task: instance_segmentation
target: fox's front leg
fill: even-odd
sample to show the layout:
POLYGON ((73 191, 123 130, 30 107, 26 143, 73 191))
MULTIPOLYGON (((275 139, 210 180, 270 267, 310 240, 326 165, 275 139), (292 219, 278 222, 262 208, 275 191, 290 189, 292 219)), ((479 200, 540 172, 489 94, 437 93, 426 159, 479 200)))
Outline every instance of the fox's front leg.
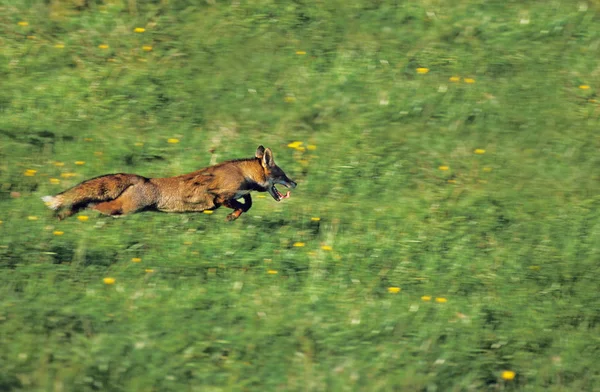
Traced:
POLYGON ((246 194, 242 196, 244 200, 244 205, 238 201, 233 199, 227 200, 222 203, 223 206, 234 209, 234 211, 228 215, 227 214, 226 221, 232 221, 238 218, 243 212, 247 212, 252 206, 252 200, 250 194, 246 194))

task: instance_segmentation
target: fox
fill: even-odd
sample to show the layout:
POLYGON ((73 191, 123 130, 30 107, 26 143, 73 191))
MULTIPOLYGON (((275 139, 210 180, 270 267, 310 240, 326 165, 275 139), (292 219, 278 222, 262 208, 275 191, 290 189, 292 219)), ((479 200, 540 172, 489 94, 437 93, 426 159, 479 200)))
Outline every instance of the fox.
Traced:
POLYGON ((109 216, 117 217, 144 211, 175 212, 199 212, 216 209, 223 206, 234 210, 226 218, 227 222, 235 220, 252 207, 251 191, 268 192, 276 202, 290 197, 290 191, 283 195, 275 186, 282 185, 289 189, 294 189, 298 185, 275 163, 272 150, 259 145, 253 158, 230 160, 189 173, 173 177, 161 178, 149 178, 134 174, 117 173, 104 175, 87 180, 54 196, 49 195, 41 198, 60 221, 85 209, 92 209, 109 216))

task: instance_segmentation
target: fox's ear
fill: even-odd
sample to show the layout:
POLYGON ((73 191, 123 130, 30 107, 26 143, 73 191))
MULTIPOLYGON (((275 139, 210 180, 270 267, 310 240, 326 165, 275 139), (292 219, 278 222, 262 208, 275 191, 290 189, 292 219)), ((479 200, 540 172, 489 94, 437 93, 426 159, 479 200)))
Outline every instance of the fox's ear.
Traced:
POLYGON ((259 145, 256 151, 255 156, 256 158, 261 159, 262 159, 265 151, 265 148, 261 145, 259 145))
POLYGON ((270 148, 266 148, 263 155, 262 160, 263 166, 267 167, 271 167, 275 166, 273 155, 273 154, 270 148))

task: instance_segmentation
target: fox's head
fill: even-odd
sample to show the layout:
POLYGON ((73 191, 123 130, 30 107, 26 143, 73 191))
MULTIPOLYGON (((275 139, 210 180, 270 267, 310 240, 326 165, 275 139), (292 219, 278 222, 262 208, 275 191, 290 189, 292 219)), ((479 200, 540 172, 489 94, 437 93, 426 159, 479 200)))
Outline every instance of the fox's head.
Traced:
POLYGON ((260 159, 262 167, 264 171, 266 182, 266 189, 273 198, 278 201, 289 197, 290 192, 288 191, 285 195, 281 194, 275 186, 277 184, 281 184, 288 188, 294 188, 298 185, 287 176, 283 170, 275 164, 272 151, 269 147, 265 149, 262 145, 257 148, 255 156, 260 159))

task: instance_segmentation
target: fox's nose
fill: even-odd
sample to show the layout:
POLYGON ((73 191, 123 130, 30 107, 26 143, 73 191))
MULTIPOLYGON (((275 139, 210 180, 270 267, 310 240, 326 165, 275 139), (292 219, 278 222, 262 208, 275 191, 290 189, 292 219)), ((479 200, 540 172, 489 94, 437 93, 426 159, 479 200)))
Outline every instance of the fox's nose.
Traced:
POLYGON ((291 188, 294 189, 297 185, 297 183, 291 180, 289 182, 291 188))

